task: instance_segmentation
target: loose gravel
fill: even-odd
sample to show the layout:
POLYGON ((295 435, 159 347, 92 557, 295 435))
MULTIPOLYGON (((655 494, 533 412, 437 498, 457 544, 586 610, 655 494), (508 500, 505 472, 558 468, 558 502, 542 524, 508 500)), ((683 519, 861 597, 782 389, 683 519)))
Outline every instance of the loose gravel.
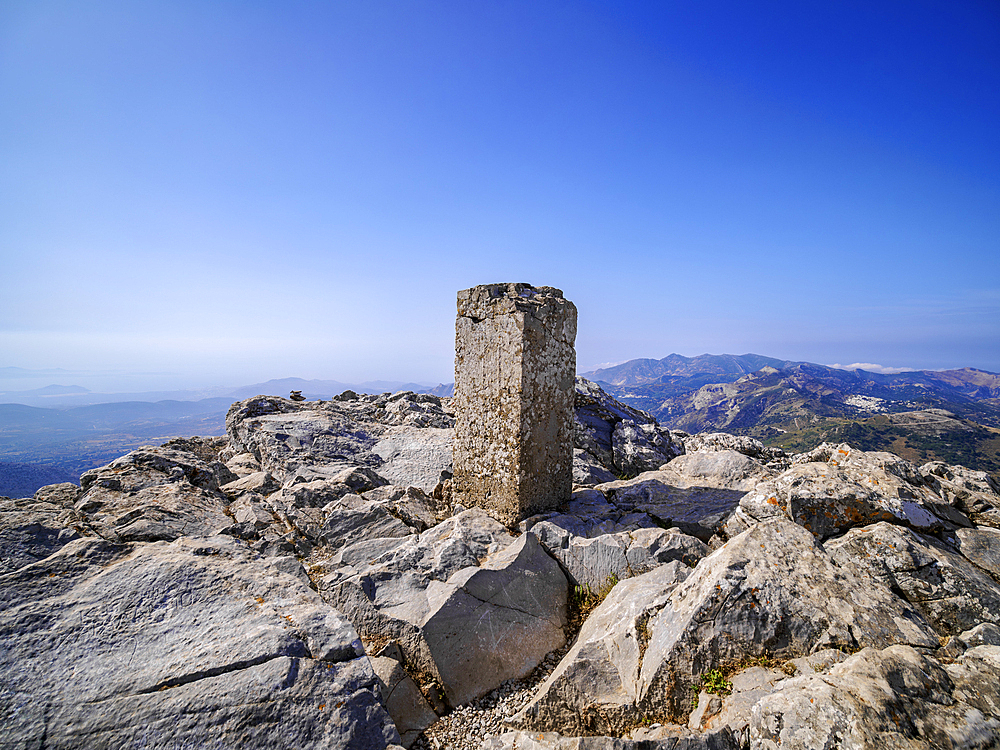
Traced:
POLYGON ((576 638, 570 638, 563 647, 548 654, 532 674, 520 680, 508 680, 491 692, 481 698, 459 707, 427 728, 412 746, 412 750, 478 750, 486 739, 513 729, 507 722, 531 700, 537 688, 553 671, 576 638))

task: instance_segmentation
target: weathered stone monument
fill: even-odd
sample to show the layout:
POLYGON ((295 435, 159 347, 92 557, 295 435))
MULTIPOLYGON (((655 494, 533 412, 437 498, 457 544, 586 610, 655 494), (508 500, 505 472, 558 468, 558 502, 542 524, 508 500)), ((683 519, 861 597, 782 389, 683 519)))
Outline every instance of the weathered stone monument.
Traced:
POLYGON ((576 308, 558 289, 520 284, 490 284, 458 292, 457 302, 455 396, 456 424, 453 452, 455 501, 469 507, 478 506, 508 527, 536 512, 558 506, 571 497, 573 456, 576 308))

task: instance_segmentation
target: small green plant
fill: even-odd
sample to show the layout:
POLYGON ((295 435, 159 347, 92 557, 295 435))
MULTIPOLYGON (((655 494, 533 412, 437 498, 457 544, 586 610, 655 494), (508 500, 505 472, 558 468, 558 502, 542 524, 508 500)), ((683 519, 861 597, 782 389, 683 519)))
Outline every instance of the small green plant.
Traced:
POLYGON ((715 694, 721 696, 729 695, 732 690, 732 684, 723 674, 720 670, 714 669, 701 675, 702 689, 706 692, 715 694))

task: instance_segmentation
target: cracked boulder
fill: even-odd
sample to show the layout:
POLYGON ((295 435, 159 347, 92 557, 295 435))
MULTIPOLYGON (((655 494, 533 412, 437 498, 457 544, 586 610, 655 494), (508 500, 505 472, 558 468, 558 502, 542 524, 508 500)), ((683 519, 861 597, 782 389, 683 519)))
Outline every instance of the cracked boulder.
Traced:
POLYGON ((671 593, 689 574, 689 568, 674 561, 641 576, 618 582, 584 623, 574 644, 524 709, 514 717, 513 723, 521 728, 567 735, 594 734, 619 734, 636 725, 642 716, 636 705, 640 696, 639 673, 648 639, 647 622, 650 616, 667 603, 671 593))
POLYGON ((987 527, 957 529, 952 535, 946 538, 961 554, 980 568, 992 575, 995 580, 1000 581, 1000 529, 987 527))
POLYGON ((778 516, 790 518, 822 539, 841 534, 854 527, 885 521, 930 531, 971 525, 968 519, 929 488, 916 468, 894 454, 855 450, 845 443, 838 446, 824 444, 813 451, 796 457, 791 467, 776 478, 761 483, 743 497, 738 511, 726 525, 731 536, 757 521, 778 516))
POLYGON ((401 738, 401 744, 408 749, 424 730, 438 719, 437 715, 431 708, 413 680, 405 671, 400 662, 392 658, 374 655, 371 659, 372 666, 380 682, 380 691, 382 702, 396 726, 401 738))
POLYGON ((690 709, 691 688, 698 685, 700 676, 727 663, 764 655, 787 659, 827 648, 884 647, 897 642, 935 649, 939 637, 921 614, 876 581, 856 576, 837 566, 807 530, 782 518, 754 526, 702 560, 687 578, 671 592, 668 603, 649 619, 650 640, 642 661, 638 692, 640 706, 657 711, 670 720, 685 720, 690 709))
POLYGON ((616 426, 626 419, 637 425, 655 425, 655 419, 649 414, 614 399, 595 383, 577 376, 575 383, 574 413, 575 417, 575 448, 583 450, 592 459, 608 470, 615 469, 613 436, 616 426))
POLYGON ((68 484, 43 487, 31 498, 14 499, 0 497, 0 575, 17 570, 47 557, 81 535, 71 525, 73 519, 72 504, 80 488, 68 484), (73 488, 63 494, 67 496, 65 504, 57 502, 60 498, 58 492, 46 492, 54 488, 73 488))
POLYGON ((882 650, 867 648, 837 665, 825 674, 808 674, 781 682, 777 690, 761 699, 751 711, 750 747, 766 749, 801 750, 829 747, 857 750, 882 747, 914 750, 1000 747, 1000 646, 982 646, 968 650, 951 664, 943 664, 906 645, 895 645, 882 650))
POLYGON ((176 448, 146 446, 126 454, 107 465, 84 473, 81 478, 82 493, 75 505, 79 521, 107 540, 117 542, 171 540, 187 535, 211 535, 233 523, 225 511, 230 500, 219 487, 237 479, 225 465, 176 448))
POLYGON ((853 529, 842 537, 828 542, 825 547, 836 563, 857 575, 872 579, 906 599, 928 619, 943 634, 956 635, 985 622, 1000 623, 1000 584, 958 552, 933 537, 883 522, 866 527, 853 529))
POLYGON ((920 467, 919 472, 929 487, 946 502, 968 517, 977 525, 1000 528, 1000 485, 987 472, 971 470, 961 466, 948 465, 942 462, 930 462, 920 467))
POLYGON ((616 469, 624 476, 635 476, 646 471, 656 470, 684 452, 683 445, 673 443, 669 430, 654 423, 637 423, 629 418, 615 424, 611 437, 613 461, 616 469))
POLYGON ((115 544, 94 537, 73 540, 47 558, 0 577, 0 723, 5 741, 19 747, 221 747, 381 748, 400 739, 379 701, 377 680, 352 626, 307 586, 298 563, 287 558, 268 564, 231 537, 184 538, 173 542, 115 544))
POLYGON ((376 558, 331 570, 325 565, 315 566, 312 573, 324 597, 349 617, 363 637, 372 642, 398 640, 407 667, 437 680, 451 706, 461 705, 488 692, 506 680, 528 676, 547 654, 564 643, 568 583, 558 564, 528 531, 514 540, 504 527, 481 511, 473 508, 406 540, 376 558))
POLYGON ((678 560, 692 567, 710 551, 703 542, 674 528, 664 529, 659 527, 647 513, 623 511, 607 501, 601 493, 591 488, 575 491, 564 513, 548 513, 530 519, 524 524, 562 565, 573 585, 582 585, 598 591, 611 577, 620 580, 639 575, 667 562, 678 560))

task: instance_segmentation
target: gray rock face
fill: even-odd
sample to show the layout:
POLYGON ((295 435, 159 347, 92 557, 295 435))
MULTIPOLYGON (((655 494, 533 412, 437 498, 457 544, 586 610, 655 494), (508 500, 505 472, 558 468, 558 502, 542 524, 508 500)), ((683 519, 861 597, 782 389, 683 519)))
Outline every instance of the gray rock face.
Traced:
POLYGON ((456 501, 467 507, 478 506, 505 524, 512 525, 532 514, 556 506, 569 499, 572 486, 576 308, 558 289, 520 284, 495 284, 479 286, 459 292, 456 328, 454 476, 453 491, 456 501))
POLYGON ((670 595, 690 572, 685 565, 673 562, 640 576, 619 582, 585 622, 575 643, 551 675, 538 689, 535 698, 514 718, 515 725, 538 731, 556 731, 565 734, 619 734, 637 723, 641 715, 637 705, 641 698, 640 671, 648 640, 647 622, 650 616, 667 604, 670 595))
MULTIPOLYGON (((779 516, 789 517, 821 538, 842 533, 851 528, 881 521, 905 524, 917 529, 938 530, 949 524, 943 518, 969 526, 969 521, 925 486, 917 469, 893 454, 858 451, 845 444, 834 446, 824 444, 814 451, 796 457, 793 466, 774 479, 763 482, 741 500, 740 509, 749 522, 779 516)), ((741 529, 738 522, 734 530, 741 529)))
POLYGON ((750 437, 733 435, 726 433, 701 433, 694 435, 690 435, 683 438, 683 442, 686 452, 734 451, 754 459, 763 464, 770 465, 774 468, 785 468, 788 458, 782 449, 765 446, 760 441, 750 437))
POLYGON ((864 580, 838 568, 807 531, 784 519, 758 524, 706 558, 691 571, 675 562, 618 584, 586 622, 576 643, 518 719, 524 728, 567 733, 618 733, 644 715, 687 725, 692 686, 700 686, 700 675, 726 664, 764 655, 791 658, 833 647, 883 646, 903 642, 930 649, 938 645, 937 635, 920 614, 876 582, 864 580))
POLYGON ((193 746, 300 747, 383 747, 399 738, 379 703, 375 676, 352 627, 299 579, 254 557, 242 544, 225 536, 144 544, 113 544, 100 539, 76 539, 41 561, 0 577, 0 722, 5 740, 24 747, 105 747, 144 746, 162 748, 193 746))
POLYGON ((450 469, 452 461, 452 448, 453 430, 449 428, 429 427, 417 427, 406 425, 389 428, 374 446, 373 450, 382 460, 382 464, 377 468, 378 474, 393 484, 405 487, 416 487, 429 494, 439 482, 442 471, 450 469))
POLYGON ((830 747, 858 750, 877 747, 908 749, 996 747, 1000 740, 1000 646, 982 646, 969 650, 952 664, 943 665, 908 646, 896 645, 882 650, 866 649, 834 667, 826 675, 806 675, 788 680, 753 707, 750 728, 750 747, 802 750, 830 747))
POLYGON ((429 586, 429 599, 433 609, 422 625, 422 631, 449 703, 459 705, 482 695, 508 679, 525 677, 537 667, 547 653, 563 645, 565 638, 567 583, 559 567, 529 531, 476 568, 466 568, 448 579, 447 587, 429 586))
POLYGON ((194 454, 171 448, 147 446, 131 452, 106 466, 88 471, 81 478, 82 494, 75 507, 81 521, 103 538, 116 542, 170 540, 186 535, 211 535, 233 523, 225 511, 229 501, 219 487, 235 480, 235 476, 220 462, 208 462, 194 454))
POLYGON ((563 644, 568 584, 557 562, 548 555, 529 531, 515 540, 502 525, 478 509, 471 509, 395 546, 367 562, 328 571, 321 562, 312 571, 323 595, 355 624, 362 636, 376 642, 395 638, 402 648, 407 664, 438 679, 450 705, 466 703, 507 680, 529 674, 549 652, 563 644))
POLYGON ((451 461, 447 448, 454 420, 442 407, 442 400, 434 395, 405 393, 362 396, 350 400, 325 402, 295 402, 277 397, 259 396, 235 403, 227 415, 227 430, 235 452, 251 454, 261 470, 269 471, 283 486, 299 481, 331 479, 346 469, 362 466, 377 472, 384 466, 394 477, 411 477, 425 485, 431 475, 436 483, 441 471, 450 469, 451 461))
POLYGON ((934 538, 883 522, 870 526, 853 529, 842 537, 827 543, 825 547, 837 564, 865 578, 873 579, 902 596, 923 614, 941 633, 956 635, 983 622, 1000 623, 1000 585, 961 555, 934 538))
POLYGON ((1000 528, 1000 486, 985 472, 973 471, 960 466, 950 466, 940 462, 931 462, 920 467, 919 471, 924 480, 933 491, 945 501, 967 516, 978 525, 1000 528))
MULTIPOLYGON (((684 452, 683 444, 672 436, 670 431, 657 425, 655 420, 649 414, 619 402, 602 390, 596 383, 577 377, 575 387, 575 447, 581 451, 580 462, 586 464, 595 464, 619 476, 628 476, 657 468, 684 452)), ((592 483, 614 480, 614 475, 602 479, 600 472, 594 472, 594 481, 582 481, 578 483, 592 483)))
POLYGON ((670 602, 649 620, 650 640, 641 667, 639 697, 644 704, 655 707, 676 720, 683 720, 689 710, 690 689, 698 676, 726 662, 753 656, 770 655, 787 658, 830 647, 886 646, 898 642, 930 648, 938 646, 937 634, 917 611, 878 584, 855 577, 838 567, 804 528, 782 519, 754 526, 703 560, 685 581, 671 592, 670 602))
POLYGON ((594 485, 612 481, 617 478, 588 452, 579 448, 574 448, 573 471, 573 485, 594 485))
POLYGON ((673 528, 659 528, 647 514, 625 511, 606 501, 599 491, 588 489, 574 492, 574 500, 567 505, 565 513, 548 514, 530 519, 523 525, 531 530, 567 572, 573 585, 588 586, 597 591, 612 577, 620 580, 639 575, 672 560, 679 560, 691 567, 710 551, 704 543, 673 528))
POLYGON ((740 746, 728 731, 713 733, 698 733, 677 727, 661 727, 651 730, 637 730, 635 739, 601 736, 565 737, 553 732, 542 733, 517 731, 503 733, 484 742, 480 750, 647 750, 652 747, 658 750, 737 750, 740 746))
POLYGON ((631 420, 623 420, 615 425, 612 435, 612 452, 614 464, 624 476, 634 476, 643 472, 657 469, 684 452, 683 446, 673 444, 669 431, 654 424, 638 424, 631 420))
POLYGON ((966 558, 982 569, 992 575, 994 579, 1000 581, 1000 529, 983 527, 979 528, 958 529, 947 540, 966 558))
POLYGON ((409 748, 420 734, 438 718, 425 699, 414 682, 396 659, 375 656, 370 658, 373 668, 380 681, 380 691, 382 702, 391 717, 400 735, 402 746, 409 748))
POLYGON ((755 460, 731 450, 691 453, 680 456, 659 470, 644 473, 633 479, 612 482, 598 486, 618 507, 646 513, 663 525, 674 525, 685 532, 706 541, 721 530, 723 523, 747 492, 757 481, 774 475, 772 471, 755 460))
MULTIPOLYGON (((43 559, 62 548, 67 543, 79 537, 79 533, 69 526, 74 518, 72 512, 62 505, 37 499, 41 497, 52 497, 51 493, 43 493, 49 488, 43 487, 36 494, 35 498, 12 499, 0 497, 0 575, 12 572, 43 559)), ((78 494, 78 487, 73 494, 78 494)))

